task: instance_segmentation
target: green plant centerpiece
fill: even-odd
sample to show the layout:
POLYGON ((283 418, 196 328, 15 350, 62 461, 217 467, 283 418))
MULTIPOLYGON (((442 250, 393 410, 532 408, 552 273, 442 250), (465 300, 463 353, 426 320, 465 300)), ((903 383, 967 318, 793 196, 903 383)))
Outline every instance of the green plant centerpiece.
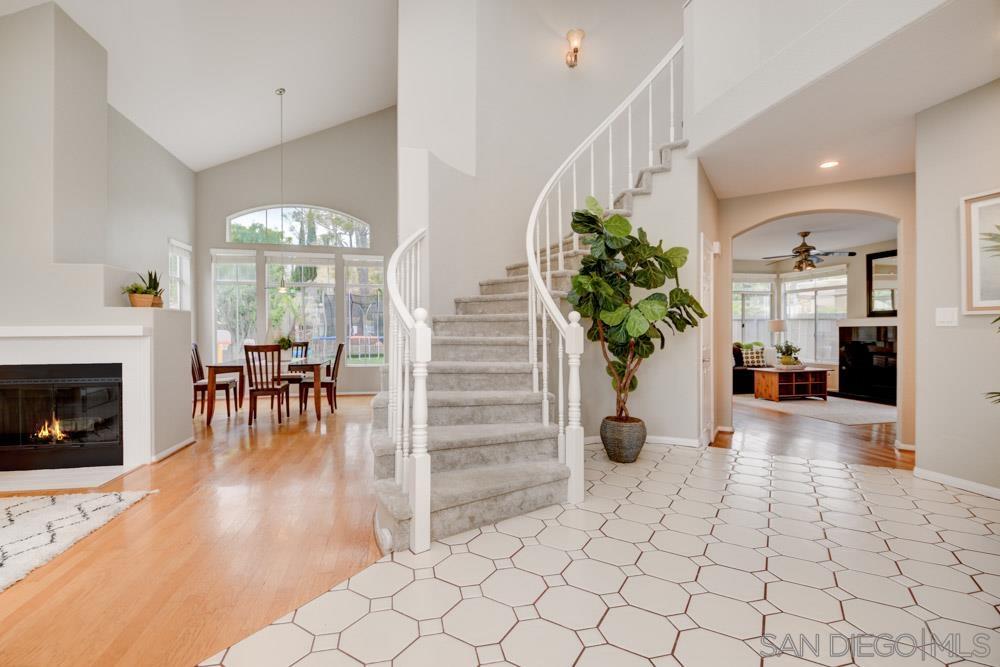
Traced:
POLYGON ((627 404, 630 394, 638 388, 637 370, 656 350, 665 348, 664 330, 679 333, 696 326, 707 314, 691 293, 680 286, 678 271, 686 262, 690 251, 682 247, 663 248, 662 241, 653 246, 642 227, 632 236, 632 224, 619 214, 607 215, 595 198, 587 197, 585 209, 573 212, 572 228, 590 248, 590 254, 584 257, 567 298, 580 315, 592 320, 586 334, 589 340, 599 343, 616 397, 615 414, 604 419, 601 428, 601 437, 610 458, 617 462, 633 462, 645 442, 646 433, 644 421, 630 415, 627 404), (668 282, 674 283, 668 292, 656 292, 668 282), (633 296, 633 287, 645 291, 641 296, 633 296))
POLYGON ((280 337, 276 340, 276 344, 278 345, 281 350, 287 350, 291 348, 293 344, 293 341, 291 337, 286 335, 280 337))
POLYGON ((774 346, 776 351, 780 358, 781 365, 792 366, 799 365, 799 361, 796 355, 802 349, 789 341, 781 343, 774 346))
POLYGON ((156 271, 148 271, 146 275, 137 274, 141 282, 134 282, 123 287, 121 291, 128 296, 130 303, 133 307, 162 307, 163 303, 161 298, 164 290, 160 285, 158 274, 156 271))

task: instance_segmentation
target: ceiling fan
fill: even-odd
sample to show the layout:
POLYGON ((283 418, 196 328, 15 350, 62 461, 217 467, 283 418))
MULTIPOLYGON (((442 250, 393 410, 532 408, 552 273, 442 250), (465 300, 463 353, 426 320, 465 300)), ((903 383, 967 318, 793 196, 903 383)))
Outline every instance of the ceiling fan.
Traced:
POLYGON ((811 232, 803 231, 798 233, 802 240, 799 244, 792 249, 792 254, 777 256, 764 257, 763 260, 771 260, 768 264, 773 264, 790 259, 796 259, 794 271, 802 271, 815 269, 817 263, 823 262, 825 257, 842 256, 852 257, 858 254, 854 251, 819 251, 806 241, 811 232))

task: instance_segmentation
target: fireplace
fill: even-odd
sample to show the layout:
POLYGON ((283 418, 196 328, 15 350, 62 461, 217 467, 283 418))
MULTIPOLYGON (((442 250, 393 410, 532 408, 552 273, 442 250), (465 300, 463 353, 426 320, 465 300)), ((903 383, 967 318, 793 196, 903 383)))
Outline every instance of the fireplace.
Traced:
POLYGON ((122 384, 122 364, 108 364, 0 365, 0 470, 24 470, 123 465, 122 384))

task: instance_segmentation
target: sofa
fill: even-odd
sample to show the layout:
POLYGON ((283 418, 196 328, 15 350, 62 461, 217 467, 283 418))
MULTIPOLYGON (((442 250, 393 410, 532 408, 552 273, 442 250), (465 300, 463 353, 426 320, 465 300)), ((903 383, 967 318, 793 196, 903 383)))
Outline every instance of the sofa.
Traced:
POLYGON ((744 365, 743 353, 739 344, 733 344, 733 364, 732 389, 733 394, 750 394, 754 393, 754 373, 752 369, 748 368, 744 365))

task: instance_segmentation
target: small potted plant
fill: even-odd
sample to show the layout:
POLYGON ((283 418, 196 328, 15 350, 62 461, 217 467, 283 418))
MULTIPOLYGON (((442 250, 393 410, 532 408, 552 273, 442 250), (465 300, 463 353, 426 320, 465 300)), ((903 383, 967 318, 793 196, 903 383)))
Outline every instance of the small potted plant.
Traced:
POLYGON ((802 349, 789 341, 781 343, 774 346, 776 351, 780 358, 781 365, 788 366, 798 366, 800 363, 796 355, 802 349))
POLYGON ((625 463, 635 461, 645 441, 646 429, 643 421, 630 415, 627 405, 628 398, 638 385, 637 371, 642 363, 654 353, 657 341, 662 350, 666 341, 662 328, 675 334, 695 326, 708 315, 689 291, 680 287, 678 272, 688 259, 688 248, 676 247, 665 250, 660 243, 652 245, 641 227, 633 236, 631 223, 620 214, 606 215, 594 197, 587 197, 587 209, 573 212, 572 228, 590 248, 590 254, 584 258, 567 298, 581 316, 591 318, 591 324, 587 332, 588 339, 599 343, 616 397, 615 414, 604 419, 599 432, 610 460, 625 463), (669 280, 675 285, 667 292, 655 292, 669 280), (641 296, 631 294, 633 286, 649 292, 641 296))
POLYGON ((162 296, 164 289, 160 287, 159 278, 156 271, 149 271, 145 277, 138 273, 141 282, 134 282, 122 288, 122 293, 128 295, 131 307, 151 307, 162 308, 163 304, 162 300, 162 296))
POLYGON ((288 350, 292 347, 293 343, 292 338, 286 335, 280 337, 275 341, 278 346, 284 351, 288 350))

